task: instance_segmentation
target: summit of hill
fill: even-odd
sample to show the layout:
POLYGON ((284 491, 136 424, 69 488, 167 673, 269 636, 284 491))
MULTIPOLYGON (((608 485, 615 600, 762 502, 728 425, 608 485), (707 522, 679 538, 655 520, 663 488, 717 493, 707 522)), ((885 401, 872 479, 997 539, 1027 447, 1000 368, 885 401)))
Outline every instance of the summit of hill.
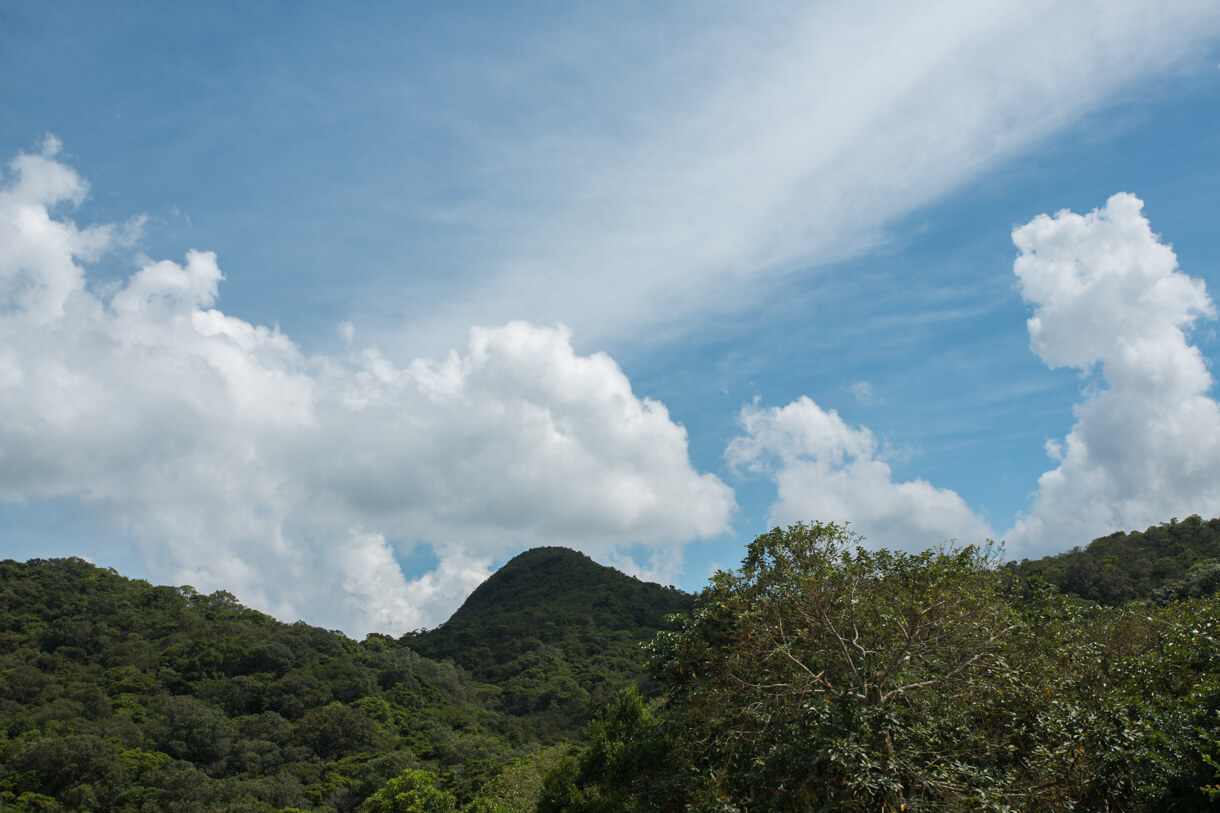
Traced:
POLYGON ((552 728, 545 720, 553 716, 555 726, 579 709, 594 706, 628 683, 647 683, 641 644, 668 626, 668 615, 691 610, 695 597, 675 588, 643 581, 596 562, 582 553, 562 547, 543 547, 525 551, 508 562, 477 588, 447 622, 432 630, 407 634, 400 641, 427 658, 453 661, 478 680, 500 687, 500 707, 509 714, 529 716, 545 729, 552 728))
POLYGON ((689 609, 693 604, 693 597, 674 588, 643 581, 596 562, 583 553, 561 547, 541 547, 528 550, 514 557, 476 589, 445 624, 424 636, 429 640, 443 640, 487 626, 502 627, 511 619, 521 616, 530 624, 532 636, 550 642, 565 638, 570 625, 642 632, 659 628, 667 614, 689 609))

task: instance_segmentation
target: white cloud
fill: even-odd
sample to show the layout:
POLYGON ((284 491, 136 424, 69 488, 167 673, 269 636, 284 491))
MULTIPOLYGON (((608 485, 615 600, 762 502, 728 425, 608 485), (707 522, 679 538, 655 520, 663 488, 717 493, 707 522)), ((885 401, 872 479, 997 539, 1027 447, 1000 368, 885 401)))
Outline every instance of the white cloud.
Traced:
POLYGON ((608 557, 606 564, 641 580, 661 584, 671 584, 682 571, 684 563, 683 548, 664 548, 650 552, 646 563, 641 563, 631 556, 621 553, 608 557))
MULTIPOLYGON (((942 0, 928 3, 748 4, 712 6, 667 22, 649 17, 653 37, 624 36, 624 49, 653 41, 667 44, 659 50, 639 49, 604 75, 588 62, 537 66, 539 84, 559 70, 574 71, 572 98, 561 93, 536 121, 522 120, 523 143, 488 145, 480 155, 494 184, 471 218, 496 232, 486 278, 473 287, 467 275, 456 281, 447 299, 420 298, 414 336, 435 336, 504 316, 575 325, 583 336, 665 336, 694 314, 748 307, 780 275, 860 254, 885 241, 885 227, 1080 121, 1134 82, 1191 64, 1220 29, 1220 17, 1212 0, 1160 3, 1143 0, 1090 0, 1066 5, 1045 0, 942 0)), ((598 29, 591 51, 615 34, 598 29)))
POLYGON ((874 392, 871 385, 868 381, 861 380, 853 383, 846 387, 847 391, 851 394, 860 405, 865 406, 873 405, 881 403, 881 401, 874 392))
POLYGON ((345 344, 350 346, 353 342, 355 337, 355 327, 350 321, 341 321, 336 327, 336 332, 345 344))
POLYGON ((1014 265, 1024 299, 1034 308, 1028 323, 1032 349, 1052 368, 1070 367, 1100 376, 1075 410, 1077 421, 1064 441, 1048 440, 1047 452, 1060 465, 1042 475, 1030 514, 1020 518, 1008 536, 1014 551, 1035 555, 1080 544, 1115 530, 1139 529, 1178 516, 1220 514, 1220 406, 1208 395, 1214 383, 1201 352, 1189 342, 1186 332, 1202 317, 1215 317, 1215 309, 1202 282, 1179 271, 1176 256, 1151 230, 1138 197, 1118 193, 1101 209, 1082 216, 1068 211, 1039 216, 1012 233, 1020 254, 1014 265))
POLYGON ((743 408, 739 417, 744 433, 731 441, 725 454, 731 466, 774 478, 779 495, 770 510, 770 524, 786 525, 800 521, 848 521, 872 546, 919 551, 954 539, 962 543, 979 543, 992 536, 990 528, 954 491, 936 488, 922 479, 896 483, 872 433, 866 427, 852 428, 834 410, 826 411, 806 396, 783 407, 761 408, 755 405, 743 408))
MULTIPOLYGON (((394 632, 437 623, 486 575, 493 560, 529 544, 566 544, 608 559, 637 544, 658 552, 725 531, 734 503, 731 490, 714 476, 692 470, 685 432, 658 402, 636 396, 621 369, 606 355, 577 356, 567 330, 522 323, 471 330, 467 349, 438 360, 418 358, 401 364, 372 347, 350 347, 347 359, 306 355, 284 334, 225 314, 214 307, 223 276, 213 253, 190 251, 183 264, 150 261, 114 290, 90 289, 82 264, 121 243, 136 226, 79 228, 56 211, 85 200, 87 184, 49 152, 15 158, 0 194, 0 501, 76 498, 122 525, 140 548, 155 575, 204 590, 227 588, 253 606, 358 633, 374 630, 394 632), (437 571, 408 582, 394 560, 391 539, 409 548, 427 541, 441 558, 437 571)), ((348 325, 339 331, 349 343, 356 334, 348 325)))

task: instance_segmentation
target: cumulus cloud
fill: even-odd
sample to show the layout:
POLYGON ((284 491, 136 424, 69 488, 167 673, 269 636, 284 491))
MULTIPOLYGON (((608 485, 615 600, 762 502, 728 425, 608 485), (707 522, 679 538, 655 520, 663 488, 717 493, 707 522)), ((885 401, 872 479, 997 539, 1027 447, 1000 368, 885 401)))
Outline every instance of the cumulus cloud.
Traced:
POLYGON ((86 181, 56 157, 57 143, 49 139, 41 154, 18 155, 0 186, 0 501, 75 498, 118 523, 140 549, 155 576, 207 590, 227 588, 255 607, 360 634, 372 630, 394 633, 439 622, 487 574, 492 561, 528 544, 567 544, 610 559, 632 545, 652 549, 660 562, 675 559, 674 546, 723 532, 735 506, 731 490, 715 476, 694 471, 688 458, 686 433, 658 402, 636 396, 621 369, 605 354, 577 355, 566 329, 519 323, 471 330, 467 348, 440 359, 397 360, 356 342, 354 327, 340 326, 349 356, 309 356, 277 329, 249 323, 215 308, 223 276, 214 254, 191 250, 183 262, 148 262, 116 288, 90 287, 84 265, 133 237, 140 225, 77 227, 64 213, 86 200, 86 181), (404 576, 393 555, 396 544, 411 549, 421 541, 432 545, 441 564, 413 582, 404 576))
POLYGON ((1020 255, 1013 266, 1024 298, 1034 309, 1028 321, 1031 348, 1051 368, 1067 367, 1082 370, 1088 383, 1085 399, 1075 407, 1076 424, 1064 440, 1050 439, 1046 451, 1059 465, 1041 476, 1031 510, 1007 535, 1014 548, 1030 556, 1083 543, 1114 530, 1138 529, 1176 516, 1220 514, 1220 408, 1209 394, 1214 384, 1203 355, 1187 336, 1198 319, 1216 316, 1203 282, 1180 271, 1174 251, 1153 233, 1136 196, 1118 193, 1102 208, 1083 216, 1064 210, 1052 216, 1043 214, 1012 233, 1020 255))
POLYGON ((847 424, 835 410, 825 410, 806 396, 781 407, 745 406, 738 417, 744 433, 731 441, 725 454, 731 466, 774 478, 779 495, 770 510, 769 523, 783 526, 799 521, 847 521, 874 546, 919 551, 950 540, 978 544, 993 535, 988 525, 954 491, 936 488, 921 478, 897 483, 871 431, 864 427, 855 428, 847 424))

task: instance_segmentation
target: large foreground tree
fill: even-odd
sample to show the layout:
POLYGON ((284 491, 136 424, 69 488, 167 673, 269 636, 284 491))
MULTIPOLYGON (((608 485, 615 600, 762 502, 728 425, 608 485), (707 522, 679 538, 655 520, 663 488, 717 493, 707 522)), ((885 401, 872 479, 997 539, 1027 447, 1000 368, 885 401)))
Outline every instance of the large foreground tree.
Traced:
POLYGON ((598 745, 583 756, 567 792, 571 802, 553 809, 596 810, 595 802, 616 794, 636 810, 780 811, 1135 810, 1194 809, 1207 801, 1198 788, 1213 775, 1200 750, 1215 732, 1217 648, 1208 631, 1216 603, 1111 609, 1071 602, 1039 581, 1023 580, 988 547, 947 548, 916 554, 865 549, 857 535, 837 524, 801 524, 760 535, 751 545, 740 570, 716 573, 681 630, 661 634, 651 646, 652 664, 666 691, 654 710, 656 725, 607 726, 622 713, 602 718, 598 745), (641 766, 607 782, 605 766, 641 766), (651 754, 648 760, 632 759, 632 750, 651 754))

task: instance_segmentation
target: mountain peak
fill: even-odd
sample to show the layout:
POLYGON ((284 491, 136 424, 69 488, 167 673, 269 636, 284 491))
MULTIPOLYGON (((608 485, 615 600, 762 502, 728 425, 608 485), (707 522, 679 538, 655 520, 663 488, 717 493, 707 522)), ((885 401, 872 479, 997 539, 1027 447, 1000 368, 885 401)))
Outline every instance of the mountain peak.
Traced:
POLYGON ((523 654, 541 647, 574 659, 609 650, 627 652, 666 626, 666 615, 691 609, 695 597, 676 589, 643 581, 596 562, 584 554, 561 546, 530 549, 514 557, 475 590, 449 620, 437 628, 404 637, 404 643, 428 658, 450 658, 483 679, 497 677, 523 654))
MULTIPOLYGON (((486 613, 499 613, 559 604, 565 606, 586 603, 590 592, 613 592, 630 589, 627 585, 644 583, 613 568, 598 564, 587 555, 568 548, 554 546, 533 548, 518 554, 477 587, 446 624, 486 613)), ((658 585, 648 585, 659 590, 668 590, 658 585)))

